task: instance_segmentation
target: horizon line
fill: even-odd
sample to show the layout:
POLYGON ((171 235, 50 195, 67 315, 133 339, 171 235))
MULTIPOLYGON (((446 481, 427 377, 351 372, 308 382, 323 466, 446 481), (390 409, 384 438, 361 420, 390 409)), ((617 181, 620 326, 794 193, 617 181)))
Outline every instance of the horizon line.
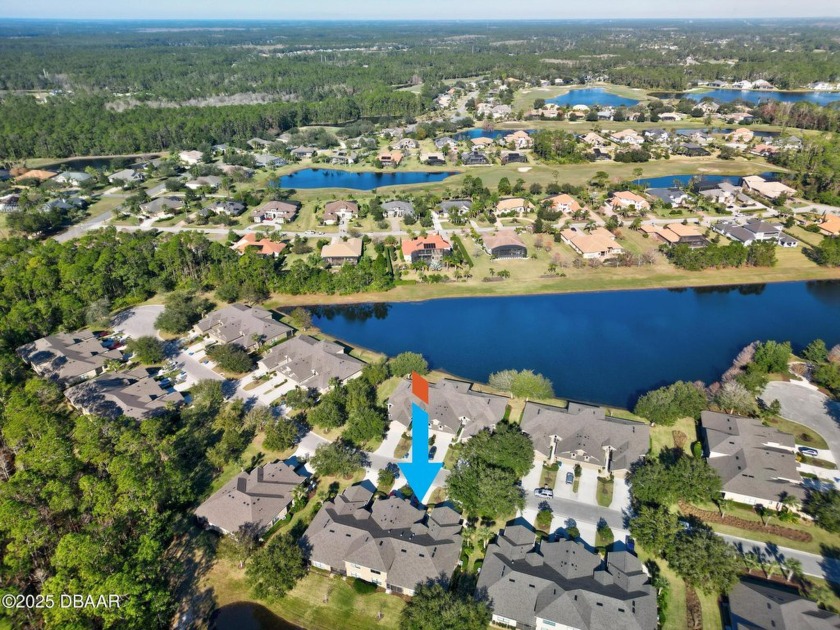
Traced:
POLYGON ((409 21, 446 23, 495 22, 586 22, 661 21, 693 22, 722 21, 734 22, 743 21, 802 20, 825 20, 840 21, 840 16, 822 15, 796 16, 787 15, 734 17, 730 16, 710 17, 619 17, 607 18, 601 17, 551 18, 537 17, 521 18, 517 17, 471 18, 436 18, 414 17, 397 18, 391 17, 379 18, 375 17, 361 18, 352 17, 340 18, 301 18, 207 17, 203 18, 185 17, 90 17, 86 18, 72 17, 51 17, 7 16, 0 14, 0 19, 13 21, 68 22, 219 22, 223 21, 228 23, 247 22, 261 23, 272 22, 401 22, 409 21))

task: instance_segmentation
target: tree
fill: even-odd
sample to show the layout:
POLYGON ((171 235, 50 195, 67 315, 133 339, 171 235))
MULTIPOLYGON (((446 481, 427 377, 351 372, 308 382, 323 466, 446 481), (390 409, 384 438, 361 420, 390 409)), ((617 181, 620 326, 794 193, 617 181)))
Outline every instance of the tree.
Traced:
POLYGON ((534 453, 533 443, 530 438, 521 431, 519 427, 502 421, 492 433, 489 429, 483 430, 466 442, 463 449, 462 457, 471 460, 482 461, 493 466, 513 471, 517 479, 523 477, 533 467, 534 453))
POLYGON ((673 384, 647 393, 640 397, 634 409, 634 413, 658 424, 673 425, 679 418, 688 417, 698 419, 701 412, 707 408, 706 396, 702 389, 695 386, 694 384, 682 381, 678 381, 673 384))
POLYGON ((512 471, 488 465, 481 461, 461 460, 446 480, 448 494, 462 509, 467 514, 494 519, 508 514, 524 507, 524 492, 518 484, 518 478, 512 471))
POLYGON ((296 307, 289 314, 291 320, 298 329, 305 331, 312 326, 312 317, 310 311, 302 307, 296 307))
POLYGON ((135 339, 130 339, 127 344, 127 348, 132 354, 134 359, 146 365, 157 364, 161 363, 165 357, 163 343, 155 337, 149 336, 142 336, 135 339))
POLYGON ((630 520, 630 531, 637 543, 652 553, 664 557, 673 546, 677 534, 681 529, 677 515, 664 505, 643 505, 638 508, 635 517, 630 520))
POLYGON ((835 488, 824 490, 810 490, 803 505, 804 512, 813 517, 815 524, 832 533, 840 532, 840 492, 835 488))
POLYGON ((550 508, 541 508, 537 514, 535 524, 536 528, 549 534, 553 517, 553 513, 550 508))
POLYGON ((807 360, 814 363, 821 363, 826 361, 828 356, 828 350, 825 343, 822 339, 814 339, 803 351, 802 356, 807 360))
POLYGON ((702 502, 714 500, 720 492, 722 483, 717 473, 705 460, 687 456, 678 451, 674 453, 665 452, 659 459, 647 459, 635 467, 630 476, 631 490, 634 499, 642 503, 669 506, 681 499, 690 502, 702 502))
POLYGON ((489 380, 490 387, 509 392, 515 397, 534 399, 543 399, 552 398, 554 394, 551 381, 545 377, 530 370, 504 370, 490 375, 489 380))
POLYGON ((386 429, 387 423, 383 413, 379 409, 371 407, 365 407, 360 409, 352 411, 348 418, 346 431, 344 433, 344 437, 357 445, 361 445, 372 441, 381 438, 386 429))
POLYGON ((332 429, 345 425, 346 417, 344 411, 338 402, 332 399, 324 399, 314 408, 309 411, 307 417, 310 423, 315 426, 327 429, 332 429))
POLYGON ((814 381, 830 390, 836 395, 840 395, 840 364, 832 362, 819 365, 814 371, 813 376, 814 381))
POLYGON ((281 534, 275 536, 248 561, 246 568, 246 581, 255 597, 259 599, 270 601, 275 601, 282 598, 298 581, 306 575, 306 562, 302 549, 289 534, 281 534))
POLYGON ((290 448, 296 443, 298 435, 298 427, 293 421, 281 417, 268 423, 265 428, 265 436, 263 444, 266 449, 277 451, 284 451, 290 448))
POLYGON ((85 321, 88 325, 95 326, 107 326, 110 316, 110 302, 107 297, 103 297, 94 301, 90 304, 85 312, 85 321))
POLYGON ((241 346, 237 344, 219 344, 210 346, 206 351, 207 356, 215 362, 224 371, 237 374, 243 374, 252 371, 256 364, 252 356, 241 346))
POLYGON ((257 524, 248 522, 241 525, 239 529, 231 534, 230 539, 239 562, 239 568, 242 569, 248 558, 258 549, 259 545, 260 530, 257 524))
POLYGON ((840 266, 840 238, 834 237, 825 237, 816 248, 814 256, 818 264, 826 266, 840 266))
POLYGON ((401 630, 451 630, 455 628, 462 630, 484 630, 489 625, 491 618, 491 611, 486 601, 476 599, 470 594, 456 594, 438 582, 429 582, 416 587, 414 595, 401 611, 400 624, 401 630))
POLYGON ((377 481, 378 487, 385 489, 390 489, 393 485, 396 479, 397 475, 396 471, 393 469, 396 467, 390 464, 380 469, 377 475, 377 481))
POLYGON ((758 407, 755 398, 743 385, 736 381, 727 381, 721 387, 715 395, 715 402, 721 409, 727 413, 745 416, 751 416, 757 413, 758 407))
POLYGON ((787 342, 781 343, 771 340, 757 344, 752 363, 754 368, 764 373, 787 373, 788 369, 788 362, 792 351, 790 343, 787 342))
POLYGON ((212 303, 207 300, 188 293, 176 292, 169 295, 165 301, 165 308, 155 321, 155 326, 160 330, 174 334, 181 334, 189 331, 200 318, 212 308, 212 303))
POLYGON ((421 354, 412 352, 404 352, 391 359, 388 363, 389 370, 393 376, 403 377, 414 372, 423 375, 428 373, 429 369, 428 364, 421 354))
POLYGON ((709 594, 725 593, 738 581, 739 563, 737 553, 733 547, 712 531, 704 528, 694 528, 688 531, 683 531, 678 534, 672 551, 667 558, 670 565, 686 582, 689 586, 709 594))
POLYGON ((337 475, 350 476, 364 465, 364 457, 363 453, 348 443, 341 440, 335 442, 322 445, 318 447, 310 462, 312 466, 319 475, 326 476, 333 476, 337 475))

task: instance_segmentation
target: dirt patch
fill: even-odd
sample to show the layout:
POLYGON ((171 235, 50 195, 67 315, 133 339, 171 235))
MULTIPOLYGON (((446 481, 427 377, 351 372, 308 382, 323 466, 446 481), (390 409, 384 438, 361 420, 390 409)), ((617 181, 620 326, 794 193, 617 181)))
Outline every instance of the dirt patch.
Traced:
POLYGON ((683 451, 687 441, 687 436, 684 432, 677 430, 672 431, 672 436, 675 447, 683 451))
POLYGON ((721 516, 718 512, 706 511, 680 501, 679 506, 682 513, 689 516, 693 516, 705 522, 721 524, 751 531, 758 531, 772 534, 798 542, 812 542, 812 534, 776 525, 763 526, 761 522, 747 520, 727 515, 721 516))
POLYGON ((702 610, 700 602, 696 592, 693 588, 687 586, 686 593, 686 628, 693 630, 699 630, 703 628, 702 619, 702 610))

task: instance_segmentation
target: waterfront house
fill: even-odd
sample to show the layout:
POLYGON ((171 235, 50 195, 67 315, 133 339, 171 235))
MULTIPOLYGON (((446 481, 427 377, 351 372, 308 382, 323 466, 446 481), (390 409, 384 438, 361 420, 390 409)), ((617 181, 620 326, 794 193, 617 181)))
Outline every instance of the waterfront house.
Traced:
POLYGON ((40 183, 54 178, 57 174, 56 172, 42 169, 30 169, 18 175, 13 179, 17 182, 24 182, 27 180, 38 180, 40 183))
POLYGON ((255 163, 257 167, 266 168, 272 168, 286 165, 287 161, 284 159, 275 155, 259 153, 254 155, 255 163))
POLYGON ((389 166, 397 168, 403 159, 403 153, 398 150, 386 151, 388 150, 383 150, 378 154, 377 158, 384 168, 389 166))
POLYGON ((354 201, 341 200, 325 203, 323 216, 322 220, 325 225, 333 225, 350 220, 359 214, 359 210, 358 206, 354 201))
POLYGON ((608 145, 610 143, 598 134, 594 132, 590 132, 580 137, 580 140, 585 143, 594 148, 602 148, 608 145))
POLYGON ((145 175, 140 171, 131 168, 118 171, 108 176, 109 182, 113 184, 119 184, 124 186, 133 183, 138 183, 144 181, 145 175))
POLYGON ((728 594, 728 606, 724 607, 728 614, 726 627, 732 630, 754 630, 758 629, 787 630, 840 630, 840 616, 827 610, 821 609, 816 602, 804 598, 796 590, 788 585, 747 577, 738 582, 728 594))
POLYGON ((306 159, 310 159, 314 157, 317 153, 317 148, 304 146, 300 146, 291 150, 290 153, 293 157, 299 160, 306 159))
POLYGON ((740 144, 747 144, 753 140, 754 136, 754 132, 746 128, 739 128, 725 136, 727 140, 733 143, 740 144))
POLYGON ((242 471, 201 504, 195 511, 196 517, 206 527, 226 535, 235 534, 244 526, 252 525, 258 533, 263 533, 286 516, 294 498, 295 491, 307 478, 300 475, 290 466, 283 462, 275 462, 254 468, 249 472, 242 471))
POLYGON ((698 248, 707 246, 709 244, 698 224, 671 223, 666 225, 647 224, 641 225, 641 231, 669 245, 676 245, 680 244, 687 245, 692 248, 698 248))
POLYGON ((741 194, 741 188, 728 182, 724 181, 717 184, 711 184, 705 185, 701 182, 699 189, 699 194, 715 202, 728 205, 734 203, 741 194))
POLYGON ((597 470, 605 475, 612 473, 619 477, 624 477, 634 463, 648 453, 650 432, 647 424, 608 416, 601 407, 571 402, 564 408, 549 405, 527 402, 522 415, 521 428, 532 440, 537 458, 548 463, 559 461, 571 466, 579 465, 597 470))
POLYGON ((74 186, 79 186, 92 179, 92 176, 84 172, 72 171, 65 171, 55 176, 54 181, 64 184, 68 184, 74 186))
POLYGON ((312 389, 322 393, 330 389, 333 379, 343 384, 361 375, 365 363, 346 353, 346 348, 338 343, 320 340, 306 335, 298 335, 272 348, 258 363, 260 369, 264 372, 276 372, 284 376, 299 388, 312 389))
POLYGON ((502 165, 513 163, 528 163, 528 159, 526 154, 516 151, 511 151, 503 150, 500 154, 500 160, 502 165))
POLYGON ((523 214, 533 209, 533 205, 526 199, 518 197, 501 199, 497 203, 494 211, 496 215, 523 214))
POLYGON ((492 234, 484 234, 483 239, 484 249, 493 259, 514 259, 527 258, 527 247, 515 230, 509 229, 504 229, 492 234))
POLYGON ((398 496, 374 500, 372 491, 361 484, 349 488, 335 499, 325 502, 306 530, 300 542, 307 549, 310 564, 314 568, 365 581, 385 588, 386 592, 412 596, 418 584, 431 580, 450 580, 459 561, 462 543, 460 514, 448 506, 439 505, 427 512, 398 496))
POLYGON ((222 181, 221 177, 214 175, 208 175, 206 176, 201 176, 186 182, 185 186, 190 189, 195 191, 204 188, 212 189, 215 190, 220 186, 222 181))
POLYGON ((402 218, 414 215, 415 211, 413 204, 411 202, 402 200, 393 200, 382 203, 381 207, 388 217, 402 218))
POLYGON ((605 260, 621 254, 625 251, 616 240, 614 235, 603 227, 598 227, 589 232, 573 227, 561 231, 561 240, 570 246, 585 259, 594 259, 605 260))
POLYGON ((239 303, 234 303, 212 312, 200 320, 194 327, 194 332, 198 335, 203 335, 208 338, 207 345, 215 343, 224 344, 236 344, 250 351, 254 351, 262 344, 271 344, 290 337, 294 331, 289 327, 275 320, 271 312, 259 306, 250 307, 239 303))
POLYGON ((667 143, 670 138, 670 134, 665 129, 659 128, 651 128, 644 130, 643 137, 647 140, 654 143, 661 144, 667 143))
POLYGON ((492 601, 492 622, 500 627, 545 630, 554 628, 588 630, 654 630, 658 627, 657 606, 657 592, 639 559, 628 551, 609 551, 604 559, 581 542, 564 539, 553 541, 547 538, 537 542, 534 530, 521 524, 509 524, 498 535, 488 549, 477 583, 477 591, 492 601))
POLYGON ((433 152, 429 153, 425 153, 421 154, 420 161, 424 164, 431 166, 444 166, 446 163, 446 159, 443 153, 433 152))
POLYGON ((346 263, 354 265, 357 264, 362 254, 363 246, 363 240, 360 238, 349 238, 333 237, 331 242, 323 246, 320 253, 321 259, 333 266, 340 266, 346 263))
POLYGON ((494 145, 495 141, 491 138, 485 137, 479 137, 470 139, 470 143, 472 146, 474 151, 478 149, 485 149, 494 145))
POLYGON ((515 149, 525 149, 533 147, 533 140, 527 132, 522 130, 516 131, 503 137, 504 144, 509 145, 513 145, 515 149))
POLYGON ((627 210, 644 211, 650 210, 650 204, 645 198, 631 191, 616 191, 611 196, 607 203, 613 210, 620 213, 627 210))
POLYGON ((748 246, 757 241, 773 241, 784 247, 796 247, 798 242, 783 233, 781 226, 770 224, 759 219, 751 219, 742 225, 730 220, 720 221, 713 225, 713 230, 732 240, 738 241, 748 246))
POLYGON ((771 427, 764 426, 760 420, 704 410, 701 415, 701 433, 704 445, 704 454, 709 464, 719 475, 723 483, 722 496, 727 499, 750 505, 762 505, 773 510, 781 510, 785 496, 793 496, 801 502, 806 494, 798 468, 794 436, 771 427))
POLYGON ((456 141, 452 137, 448 136, 443 136, 445 137, 438 138, 434 140, 434 144, 437 149, 447 152, 456 149, 458 145, 456 141))
POLYGON ((72 405, 86 415, 94 415, 111 419, 124 416, 138 420, 159 415, 184 402, 183 396, 175 390, 165 388, 149 374, 145 368, 137 368, 124 372, 107 372, 69 388, 65 392, 65 396, 72 405))
POLYGON ((254 251, 260 255, 267 256, 278 257, 286 248, 286 244, 266 238, 258 238, 257 233, 249 232, 240 237, 242 238, 230 247, 240 254, 244 254, 247 251, 254 251))
POLYGON ((473 151, 462 153, 460 157, 462 164, 469 166, 475 166, 482 165, 480 166, 490 165, 491 163, 490 159, 485 154, 475 150, 473 151))
POLYGON ((778 181, 768 181, 759 176, 748 176, 743 178, 743 190, 750 192, 754 192, 771 200, 775 200, 782 196, 791 197, 796 194, 796 190, 778 181))
POLYGON ((678 207, 684 205, 686 201, 690 199, 689 194, 679 188, 670 187, 668 188, 649 188, 644 192, 649 196, 673 207, 678 207))
POLYGON ((252 215, 252 220, 257 223, 270 222, 281 224, 289 223, 297 217, 300 204, 296 202, 280 201, 269 201, 255 209, 252 215))
MULTIPOLYGON (((438 382, 429 384, 429 404, 418 403, 428 412, 430 429, 454 436, 455 441, 468 439, 484 429, 492 429, 503 419, 508 401, 505 397, 473 390, 472 383, 446 378, 438 382)), ((411 392, 411 382, 407 379, 403 379, 389 399, 388 404, 389 420, 407 428, 411 425, 411 411, 413 403, 417 404, 411 392)))
POLYGON ((674 153, 678 155, 684 155, 690 157, 706 157, 711 155, 711 152, 698 143, 687 142, 677 145, 674 149, 674 153))
POLYGON ((58 333, 41 338, 17 348, 17 354, 42 378, 53 381, 62 386, 68 386, 93 377, 101 373, 109 361, 121 361, 123 357, 121 350, 108 348, 95 333, 86 329, 74 332, 58 333))
POLYGON ((430 233, 427 237, 420 236, 413 239, 402 239, 401 248, 405 260, 410 263, 421 261, 429 262, 434 261, 440 261, 444 256, 452 251, 451 244, 438 233, 430 233))

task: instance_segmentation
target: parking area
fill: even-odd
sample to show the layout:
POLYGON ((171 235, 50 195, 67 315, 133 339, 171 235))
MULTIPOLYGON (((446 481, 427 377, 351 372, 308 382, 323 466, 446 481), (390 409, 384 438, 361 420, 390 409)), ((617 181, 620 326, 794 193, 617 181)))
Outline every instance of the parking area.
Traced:
POLYGON ((164 305, 150 305, 131 308, 117 314, 112 321, 111 325, 115 332, 124 334, 134 339, 145 336, 161 337, 154 325, 155 320, 164 310, 164 305))
POLYGON ((610 509, 620 511, 630 508, 630 491, 629 486, 625 479, 615 478, 614 480, 613 493, 613 499, 610 505, 610 509))

